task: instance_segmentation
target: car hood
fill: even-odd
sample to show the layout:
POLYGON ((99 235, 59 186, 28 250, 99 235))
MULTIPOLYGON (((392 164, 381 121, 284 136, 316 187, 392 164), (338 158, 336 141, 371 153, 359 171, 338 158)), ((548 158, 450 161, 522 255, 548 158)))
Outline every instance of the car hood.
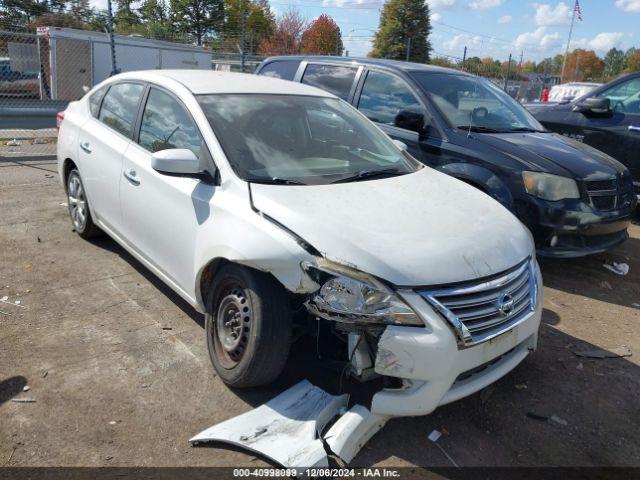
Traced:
POLYGON ((494 149, 511 157, 521 161, 525 169, 565 175, 581 179, 588 179, 610 177, 623 172, 625 167, 611 157, 589 146, 558 134, 552 133, 499 133, 497 134, 475 134, 476 138, 494 149))
POLYGON ((512 214, 489 196, 453 178, 426 167, 415 173, 383 179, 328 185, 294 186, 251 184, 252 200, 255 208, 274 219, 301 237, 329 259, 376 276, 399 286, 423 286, 465 281, 498 273, 510 268, 532 254, 533 249, 530 234, 512 214))

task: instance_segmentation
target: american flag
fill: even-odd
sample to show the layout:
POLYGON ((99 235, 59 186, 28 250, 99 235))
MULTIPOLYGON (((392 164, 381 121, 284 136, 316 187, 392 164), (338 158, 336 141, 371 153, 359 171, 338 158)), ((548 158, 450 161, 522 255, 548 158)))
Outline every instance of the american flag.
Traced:
POLYGON ((581 21, 583 20, 580 5, 578 0, 576 0, 575 3, 574 8, 574 12, 577 16, 577 18, 581 21))

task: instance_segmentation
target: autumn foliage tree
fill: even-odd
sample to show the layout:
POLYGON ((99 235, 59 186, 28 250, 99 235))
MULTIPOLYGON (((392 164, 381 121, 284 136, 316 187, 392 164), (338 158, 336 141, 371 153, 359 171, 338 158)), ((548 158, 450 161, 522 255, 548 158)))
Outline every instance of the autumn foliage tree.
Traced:
POLYGON ((277 19, 274 31, 270 37, 263 40, 260 42, 258 53, 263 56, 284 55, 298 54, 301 50, 301 44, 302 36, 306 28, 306 22, 302 17, 298 11, 292 8, 290 9, 277 19))
POLYGON ((303 33, 301 38, 300 49, 302 53, 313 55, 341 55, 343 50, 343 46, 340 29, 335 21, 326 14, 323 14, 313 21, 303 33))
POLYGON ((257 48, 264 39, 271 37, 274 32, 275 26, 275 18, 271 10, 268 0, 224 0, 225 16, 225 22, 221 37, 223 37, 217 48, 222 50, 233 51, 237 50, 237 45, 241 42, 242 20, 243 16, 245 17, 246 41, 245 49, 252 55, 257 51, 257 48))
POLYGON ((568 54, 565 70, 564 81, 598 80, 602 78, 605 67, 604 61, 598 57, 596 53, 592 50, 577 49, 568 54))
POLYGON ((640 50, 635 50, 627 54, 626 61, 626 72, 636 72, 640 71, 640 50))

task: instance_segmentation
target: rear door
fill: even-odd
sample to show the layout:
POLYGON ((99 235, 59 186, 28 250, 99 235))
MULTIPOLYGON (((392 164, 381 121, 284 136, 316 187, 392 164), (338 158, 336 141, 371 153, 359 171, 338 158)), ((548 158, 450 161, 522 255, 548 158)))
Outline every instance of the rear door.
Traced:
POLYGON ((263 65, 256 73, 259 75, 293 81, 297 72, 301 61, 294 60, 275 60, 263 65))
POLYGON ((90 97, 90 106, 92 115, 83 126, 79 135, 79 167, 86 189, 92 212, 108 229, 119 232, 121 228, 121 218, 119 194, 119 186, 122 173, 122 156, 131 141, 133 129, 144 87, 141 83, 123 82, 110 85, 107 91, 99 90, 90 97))
POLYGON ((123 173, 121 177, 120 194, 125 237, 135 251, 154 267, 171 283, 184 293, 192 289, 195 247, 198 227, 209 218, 209 202, 215 190, 213 183, 191 177, 159 173, 151 167, 151 156, 156 151, 174 148, 184 148, 192 150, 197 156, 207 155, 199 130, 183 103, 170 92, 159 87, 151 86, 146 97, 136 142, 132 142, 124 155, 123 173))
POLYGON ((358 78, 362 71, 362 67, 357 67, 349 65, 345 65, 314 63, 308 63, 302 66, 304 70, 300 81, 301 83, 317 87, 329 92, 346 101, 351 102, 356 86, 358 78))

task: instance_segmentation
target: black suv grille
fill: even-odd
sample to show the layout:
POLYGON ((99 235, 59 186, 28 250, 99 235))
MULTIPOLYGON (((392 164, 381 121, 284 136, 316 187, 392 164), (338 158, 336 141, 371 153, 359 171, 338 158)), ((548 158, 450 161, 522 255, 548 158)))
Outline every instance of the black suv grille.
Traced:
POLYGON ((608 179, 588 181, 584 182, 589 198, 593 207, 598 210, 607 211, 626 208, 630 206, 633 200, 633 185, 631 175, 624 174, 617 177, 608 179))

